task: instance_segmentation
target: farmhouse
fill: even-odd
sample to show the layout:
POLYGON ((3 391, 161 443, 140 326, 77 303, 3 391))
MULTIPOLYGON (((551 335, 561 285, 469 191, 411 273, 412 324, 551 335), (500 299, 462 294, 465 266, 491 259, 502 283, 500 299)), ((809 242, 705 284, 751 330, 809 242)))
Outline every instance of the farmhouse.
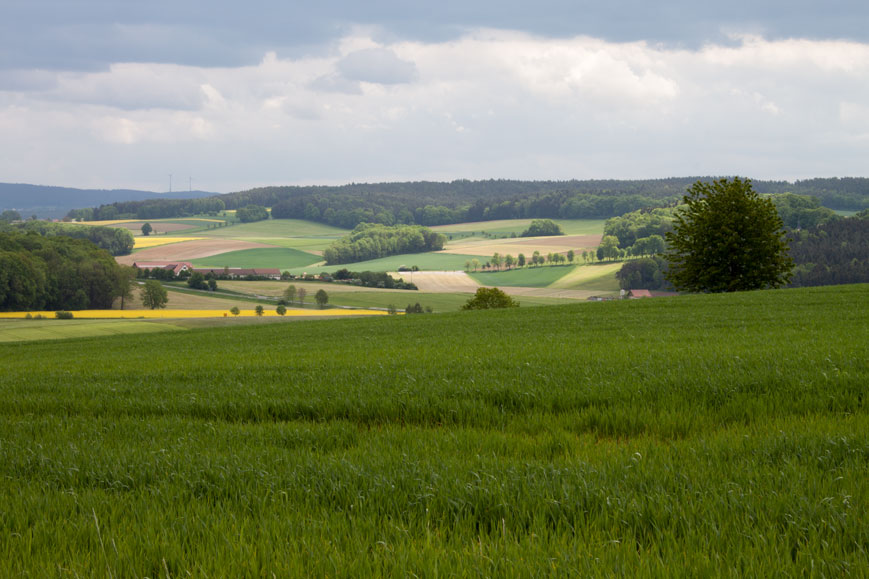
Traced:
POLYGON ((280 270, 276 268, 195 268, 191 271, 195 273, 202 273, 203 275, 212 274, 216 277, 221 277, 240 278, 249 276, 262 277, 279 280, 281 276, 280 270))
POLYGON ((625 296, 626 298, 631 299, 648 298, 653 297, 650 291, 646 289, 631 289, 633 290, 628 290, 625 296))
POLYGON ((134 262, 133 267, 143 270, 145 269, 152 270, 156 269, 171 270, 176 276, 185 271, 189 271, 193 270, 191 262, 176 262, 154 261, 148 262, 134 262))

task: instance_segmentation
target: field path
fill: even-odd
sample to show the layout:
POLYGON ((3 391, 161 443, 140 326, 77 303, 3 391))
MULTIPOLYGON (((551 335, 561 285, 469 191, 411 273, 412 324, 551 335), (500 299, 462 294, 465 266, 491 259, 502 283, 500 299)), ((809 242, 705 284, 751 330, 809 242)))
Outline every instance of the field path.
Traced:
POLYGON ((276 246, 260 243, 227 239, 205 239, 201 240, 183 242, 143 249, 134 253, 116 258, 119 263, 129 265, 135 262, 152 261, 188 261, 234 251, 259 248, 272 248, 276 246))

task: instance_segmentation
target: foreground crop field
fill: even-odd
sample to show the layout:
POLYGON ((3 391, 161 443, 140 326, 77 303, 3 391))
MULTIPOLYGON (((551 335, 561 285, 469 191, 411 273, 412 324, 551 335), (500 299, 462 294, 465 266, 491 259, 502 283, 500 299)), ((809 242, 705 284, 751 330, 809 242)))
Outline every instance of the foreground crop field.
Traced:
POLYGON ((866 404, 869 286, 849 286, 436 315, 322 321, 0 346, 0 576, 440 576, 867 576, 869 547, 869 415, 866 404))

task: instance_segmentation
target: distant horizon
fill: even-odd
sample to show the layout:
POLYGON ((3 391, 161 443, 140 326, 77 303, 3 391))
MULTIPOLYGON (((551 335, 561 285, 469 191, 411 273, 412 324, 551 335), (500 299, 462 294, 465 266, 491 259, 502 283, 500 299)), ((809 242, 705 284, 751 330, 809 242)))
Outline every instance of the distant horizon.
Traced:
POLYGON ((447 0, 431 5, 397 2, 360 3, 342 0, 326 3, 265 0, 256 6, 154 0, 146 11, 131 3, 32 0, 17 4, 0 23, 0 180, 90 189, 128 188, 155 192, 188 186, 205 191, 233 192, 278 184, 293 186, 415 181, 485 180, 496 174, 518 180, 644 179, 660 175, 747 175, 762 180, 791 181, 861 173, 869 156, 869 13, 869 4, 847 0, 826 4, 739 0, 711 4, 680 0, 600 2, 552 0, 527 3, 447 0))
POLYGON ((392 183, 450 183, 464 181, 476 182, 497 181, 532 182, 557 182, 632 181, 658 181, 672 179, 732 178, 737 176, 755 181, 795 184, 801 182, 819 179, 869 179, 867 176, 847 175, 816 176, 791 179, 763 178, 741 175, 672 175, 665 177, 651 177, 621 178, 617 177, 550 179, 530 179, 499 177, 469 179, 461 178, 437 180, 433 179, 373 180, 369 181, 353 180, 342 182, 303 183, 273 183, 223 191, 196 189, 189 190, 185 189, 162 190, 131 187, 83 187, 71 185, 56 185, 50 184, 0 181, 0 185, 38 187, 87 191, 126 192, 139 192, 160 195, 180 195, 186 193, 199 193, 225 195, 266 187, 341 187, 355 185, 374 185, 392 183))

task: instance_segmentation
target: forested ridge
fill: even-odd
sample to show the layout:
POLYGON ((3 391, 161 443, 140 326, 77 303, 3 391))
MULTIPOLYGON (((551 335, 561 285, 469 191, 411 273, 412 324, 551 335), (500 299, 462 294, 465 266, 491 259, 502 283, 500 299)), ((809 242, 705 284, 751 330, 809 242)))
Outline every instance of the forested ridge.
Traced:
POLYGON ((120 295, 124 272, 107 251, 99 248, 86 239, 74 239, 63 235, 45 236, 34 233, 8 232, 0 232, 0 311, 110 309, 114 299, 120 295))
POLYGON ((127 229, 99 226, 94 226, 79 224, 56 223, 36 220, 29 220, 25 222, 10 224, 0 224, 0 232, 9 231, 31 232, 46 236, 64 236, 79 239, 86 239, 115 256, 131 254, 135 242, 132 234, 127 229))
MULTIPOLYGON (((713 176, 644 180, 525 181, 513 180, 460 180, 449 182, 406 182, 325 186, 280 186, 259 188, 202 199, 177 201, 166 199, 118 203, 71 211, 69 217, 102 220, 120 218, 146 219, 178 217, 257 205, 272 208, 271 217, 305 219, 351 229, 360 223, 439 225, 460 222, 521 218, 609 218, 643 208, 669 206, 679 201, 689 186, 697 181, 713 181, 713 176)), ((816 196, 824 206, 837 209, 858 210, 869 207, 869 179, 861 178, 799 180, 795 183, 772 181, 752 181, 758 193, 792 193, 816 196)))
POLYGON ((869 215, 830 221, 812 228, 791 232, 790 254, 796 264, 790 286, 794 287, 844 284, 853 283, 869 283, 869 215))

